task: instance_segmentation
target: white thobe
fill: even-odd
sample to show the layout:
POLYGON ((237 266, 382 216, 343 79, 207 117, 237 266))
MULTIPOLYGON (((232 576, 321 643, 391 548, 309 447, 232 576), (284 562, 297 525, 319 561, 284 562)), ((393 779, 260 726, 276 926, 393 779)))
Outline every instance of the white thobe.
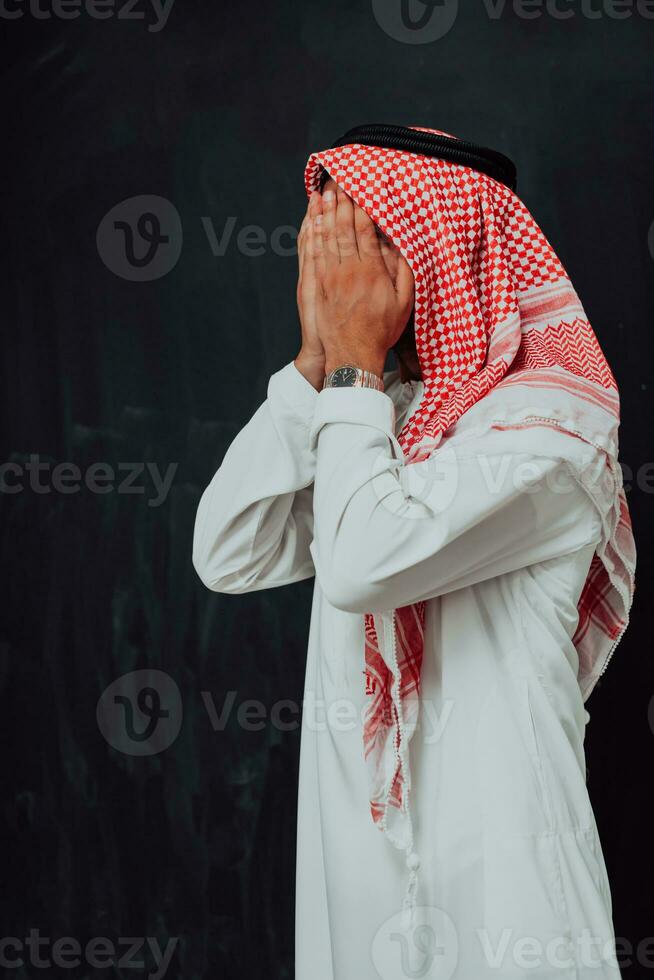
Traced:
POLYGON ((270 378, 267 399, 235 439, 202 498, 196 520, 193 564, 209 589, 233 594, 284 585, 315 575, 302 719, 296 882, 296 980, 403 980, 406 976, 440 980, 553 980, 620 980, 614 960, 610 886, 585 781, 584 734, 588 718, 577 681, 577 655, 572 639, 578 621, 577 604, 600 533, 600 521, 589 496, 569 477, 569 453, 596 451, 554 428, 475 432, 473 409, 454 426, 436 452, 440 467, 407 466, 395 437, 422 397, 422 382, 400 382, 396 373, 388 375, 386 393, 365 389, 329 389, 318 394, 291 363, 270 378), (399 915, 407 877, 405 854, 393 847, 371 820, 362 735, 364 705, 364 612, 375 612, 383 624, 393 609, 426 599, 425 638, 419 725, 410 744, 411 802, 415 850, 420 858, 416 916, 408 932, 399 915))

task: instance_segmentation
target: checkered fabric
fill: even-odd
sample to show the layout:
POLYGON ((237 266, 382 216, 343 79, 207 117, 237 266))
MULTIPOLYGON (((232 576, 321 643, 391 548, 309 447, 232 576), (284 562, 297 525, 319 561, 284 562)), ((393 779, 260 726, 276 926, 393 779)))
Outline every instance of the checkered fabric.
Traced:
MULTIPOLYGON (((424 386, 422 403, 398 436, 407 465, 424 460, 437 450, 442 438, 471 407, 502 387, 527 384, 532 404, 535 392, 562 389, 579 403, 568 425, 555 413, 548 417, 548 399, 536 418, 504 419, 499 428, 552 424, 597 446, 598 417, 609 432, 604 443, 607 477, 603 500, 604 533, 579 602, 579 624, 575 638, 580 663, 579 682, 587 698, 626 627, 634 589, 635 547, 616 454, 619 404, 616 382, 561 262, 524 204, 508 187, 468 167, 403 151, 355 144, 314 153, 306 164, 305 179, 307 194, 316 189, 323 167, 399 249, 413 271, 415 283, 415 338, 424 386)), ((372 818, 382 830, 389 830, 390 809, 408 812, 410 778, 407 747, 417 716, 423 648, 424 602, 394 610, 393 660, 381 655, 375 620, 369 613, 365 618, 365 675, 368 704, 364 728, 364 749, 370 777, 372 818)))

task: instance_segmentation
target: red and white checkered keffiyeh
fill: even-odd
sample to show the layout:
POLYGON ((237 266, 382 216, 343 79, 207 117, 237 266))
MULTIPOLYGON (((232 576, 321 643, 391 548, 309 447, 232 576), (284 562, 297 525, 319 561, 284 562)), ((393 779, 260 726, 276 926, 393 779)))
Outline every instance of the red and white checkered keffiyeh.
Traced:
MULTIPOLYGON (((579 621, 574 640, 579 657, 579 684, 586 699, 626 628, 634 590, 635 549, 618 456, 619 396, 614 378, 568 276, 549 242, 521 200, 508 187, 466 166, 403 151, 353 144, 312 154, 304 171, 307 193, 316 189, 323 167, 399 249, 413 270, 415 282, 415 335, 424 388, 421 404, 398 436, 407 464, 422 461, 436 450, 444 433, 474 405, 499 388, 522 385, 539 394, 539 415, 517 412, 490 416, 487 425, 501 428, 552 425, 603 450, 604 477, 588 488, 602 514, 603 533, 579 601, 579 621), (557 393, 567 413, 549 409, 557 403, 557 393)), ((369 698, 364 725, 364 749, 370 775, 372 818, 387 833, 393 809, 408 812, 409 778, 407 745, 417 717, 423 647, 424 602, 394 610, 395 664, 390 665, 381 657, 374 616, 365 616, 365 676, 369 698)), ((396 846, 411 847, 395 835, 396 846)))

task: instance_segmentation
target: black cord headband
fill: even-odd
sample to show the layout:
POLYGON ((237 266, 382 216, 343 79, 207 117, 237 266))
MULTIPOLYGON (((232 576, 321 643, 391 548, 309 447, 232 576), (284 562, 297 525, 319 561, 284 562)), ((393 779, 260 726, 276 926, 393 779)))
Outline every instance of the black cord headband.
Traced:
POLYGON ((332 144, 332 149, 350 144, 359 144, 394 149, 442 159, 477 170, 515 190, 517 179, 516 167, 508 157, 494 150, 465 141, 401 126, 382 124, 368 124, 353 128, 332 144))

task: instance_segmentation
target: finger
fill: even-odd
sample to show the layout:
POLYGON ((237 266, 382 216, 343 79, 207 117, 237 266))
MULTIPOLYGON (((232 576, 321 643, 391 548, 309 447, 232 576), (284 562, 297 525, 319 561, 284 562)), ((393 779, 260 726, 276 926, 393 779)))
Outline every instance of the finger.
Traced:
POLYGON ((315 190, 310 196, 308 205, 307 214, 311 217, 315 217, 316 214, 321 212, 322 206, 322 197, 319 191, 315 190))
POLYGON ((298 262, 300 275, 302 274, 306 253, 306 245, 307 231, 310 224, 310 219, 307 213, 304 217, 299 230, 297 242, 298 254, 298 262))
POLYGON ((302 274, 307 249, 306 248, 307 233, 311 227, 316 215, 321 212, 321 196, 318 191, 314 191, 309 199, 306 213, 302 222, 298 236, 298 253, 300 274, 302 274))
POLYGON ((401 254, 395 245, 388 240, 382 233, 378 232, 380 251, 389 276, 394 286, 396 284, 399 262, 401 254))
POLYGON ((312 221, 309 221, 305 234, 305 240, 304 257, 301 272, 301 284, 303 292, 307 295, 313 295, 315 284, 315 238, 312 221))
POLYGON ((325 268, 339 264, 339 258, 338 245, 336 237, 336 217, 337 203, 335 186, 334 182, 330 180, 323 191, 322 196, 322 217, 321 228, 322 256, 325 268))
POLYGON ((308 253, 311 259, 312 271, 312 275, 317 283, 322 281, 325 271, 325 249, 323 229, 324 217, 321 209, 316 215, 310 225, 308 232, 308 253))
POLYGON ((357 242, 354 225, 354 205, 350 197, 341 187, 337 187, 336 192, 337 196, 336 219, 336 237, 341 263, 354 257, 358 258, 357 242))
POLYGON ((378 265, 383 263, 379 240, 376 227, 373 221, 363 209, 357 206, 354 213, 354 226, 357 243, 357 247, 360 258, 378 265))
POLYGON ((411 307, 414 302, 415 287, 414 276, 411 267, 404 257, 400 255, 398 263, 395 287, 398 298, 404 306, 411 307))

